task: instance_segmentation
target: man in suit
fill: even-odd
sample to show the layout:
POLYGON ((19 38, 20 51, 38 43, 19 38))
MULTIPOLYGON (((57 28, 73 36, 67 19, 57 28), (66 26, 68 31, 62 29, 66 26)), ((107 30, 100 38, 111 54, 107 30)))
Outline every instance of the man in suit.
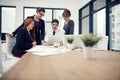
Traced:
MULTIPOLYGON (((36 10, 36 11, 35 15, 26 17, 29 18, 34 19, 35 23, 34 25, 35 27, 35 35, 36 39, 35 39, 37 43, 37 45, 39 45, 43 44, 44 40, 45 32, 45 24, 44 20, 40 19, 44 16, 45 12, 46 11, 42 8, 38 7, 36 10)), ((16 35, 18 30, 22 27, 23 27, 23 24, 21 24, 15 31, 10 34, 7 34, 7 36, 11 36, 12 37, 16 35)))

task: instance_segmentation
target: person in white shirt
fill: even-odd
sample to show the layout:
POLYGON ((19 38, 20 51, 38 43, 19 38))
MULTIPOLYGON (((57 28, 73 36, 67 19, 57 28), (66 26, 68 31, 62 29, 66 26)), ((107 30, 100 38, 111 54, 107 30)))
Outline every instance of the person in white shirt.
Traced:
POLYGON ((51 27, 50 30, 47 31, 45 37, 46 44, 50 46, 54 45, 55 47, 55 45, 58 46, 62 46, 64 43, 64 35, 65 37, 64 31, 58 28, 59 26, 59 21, 57 19, 53 19, 51 23, 51 27))

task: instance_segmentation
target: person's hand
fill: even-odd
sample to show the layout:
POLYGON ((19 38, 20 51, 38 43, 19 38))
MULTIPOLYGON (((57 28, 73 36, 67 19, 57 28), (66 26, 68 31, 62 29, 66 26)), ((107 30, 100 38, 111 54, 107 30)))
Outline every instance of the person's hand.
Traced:
POLYGON ((45 40, 42 44, 42 45, 47 46, 47 42, 45 40))
POLYGON ((36 45, 36 41, 32 42, 33 47, 37 46, 36 45))
POLYGON ((44 45, 44 43, 47 43, 43 40, 41 40, 41 45, 44 45))
POLYGON ((13 33, 9 34, 10 33, 6 34, 6 36, 13 37, 13 33))

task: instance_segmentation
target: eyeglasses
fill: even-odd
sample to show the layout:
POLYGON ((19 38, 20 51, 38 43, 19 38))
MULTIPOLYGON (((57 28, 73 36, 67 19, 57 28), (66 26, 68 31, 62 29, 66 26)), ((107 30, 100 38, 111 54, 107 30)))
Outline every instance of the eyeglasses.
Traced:
POLYGON ((44 14, 40 13, 38 13, 42 16, 44 16, 44 14))

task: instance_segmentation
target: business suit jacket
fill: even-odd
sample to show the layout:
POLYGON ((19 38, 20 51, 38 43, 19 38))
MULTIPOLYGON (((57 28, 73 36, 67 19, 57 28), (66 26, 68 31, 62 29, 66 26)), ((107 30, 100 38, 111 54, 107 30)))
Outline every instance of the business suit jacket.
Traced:
MULTIPOLYGON (((40 45, 41 44, 41 40, 44 40, 45 34, 45 25, 44 20, 40 19, 39 18, 39 22, 35 21, 35 25, 34 23, 35 29, 35 34, 37 45, 40 45)), ((19 29, 25 25, 23 24, 22 24, 13 32, 14 36, 17 34, 18 29, 19 29)), ((31 18, 34 19, 34 15, 32 16, 27 17, 27 18, 31 18)))
POLYGON ((26 51, 26 50, 32 48, 33 45, 32 44, 33 40, 31 36, 28 32, 26 28, 24 27, 21 28, 17 31, 16 42, 15 46, 13 47, 12 54, 17 55, 22 55, 27 52, 26 51))

